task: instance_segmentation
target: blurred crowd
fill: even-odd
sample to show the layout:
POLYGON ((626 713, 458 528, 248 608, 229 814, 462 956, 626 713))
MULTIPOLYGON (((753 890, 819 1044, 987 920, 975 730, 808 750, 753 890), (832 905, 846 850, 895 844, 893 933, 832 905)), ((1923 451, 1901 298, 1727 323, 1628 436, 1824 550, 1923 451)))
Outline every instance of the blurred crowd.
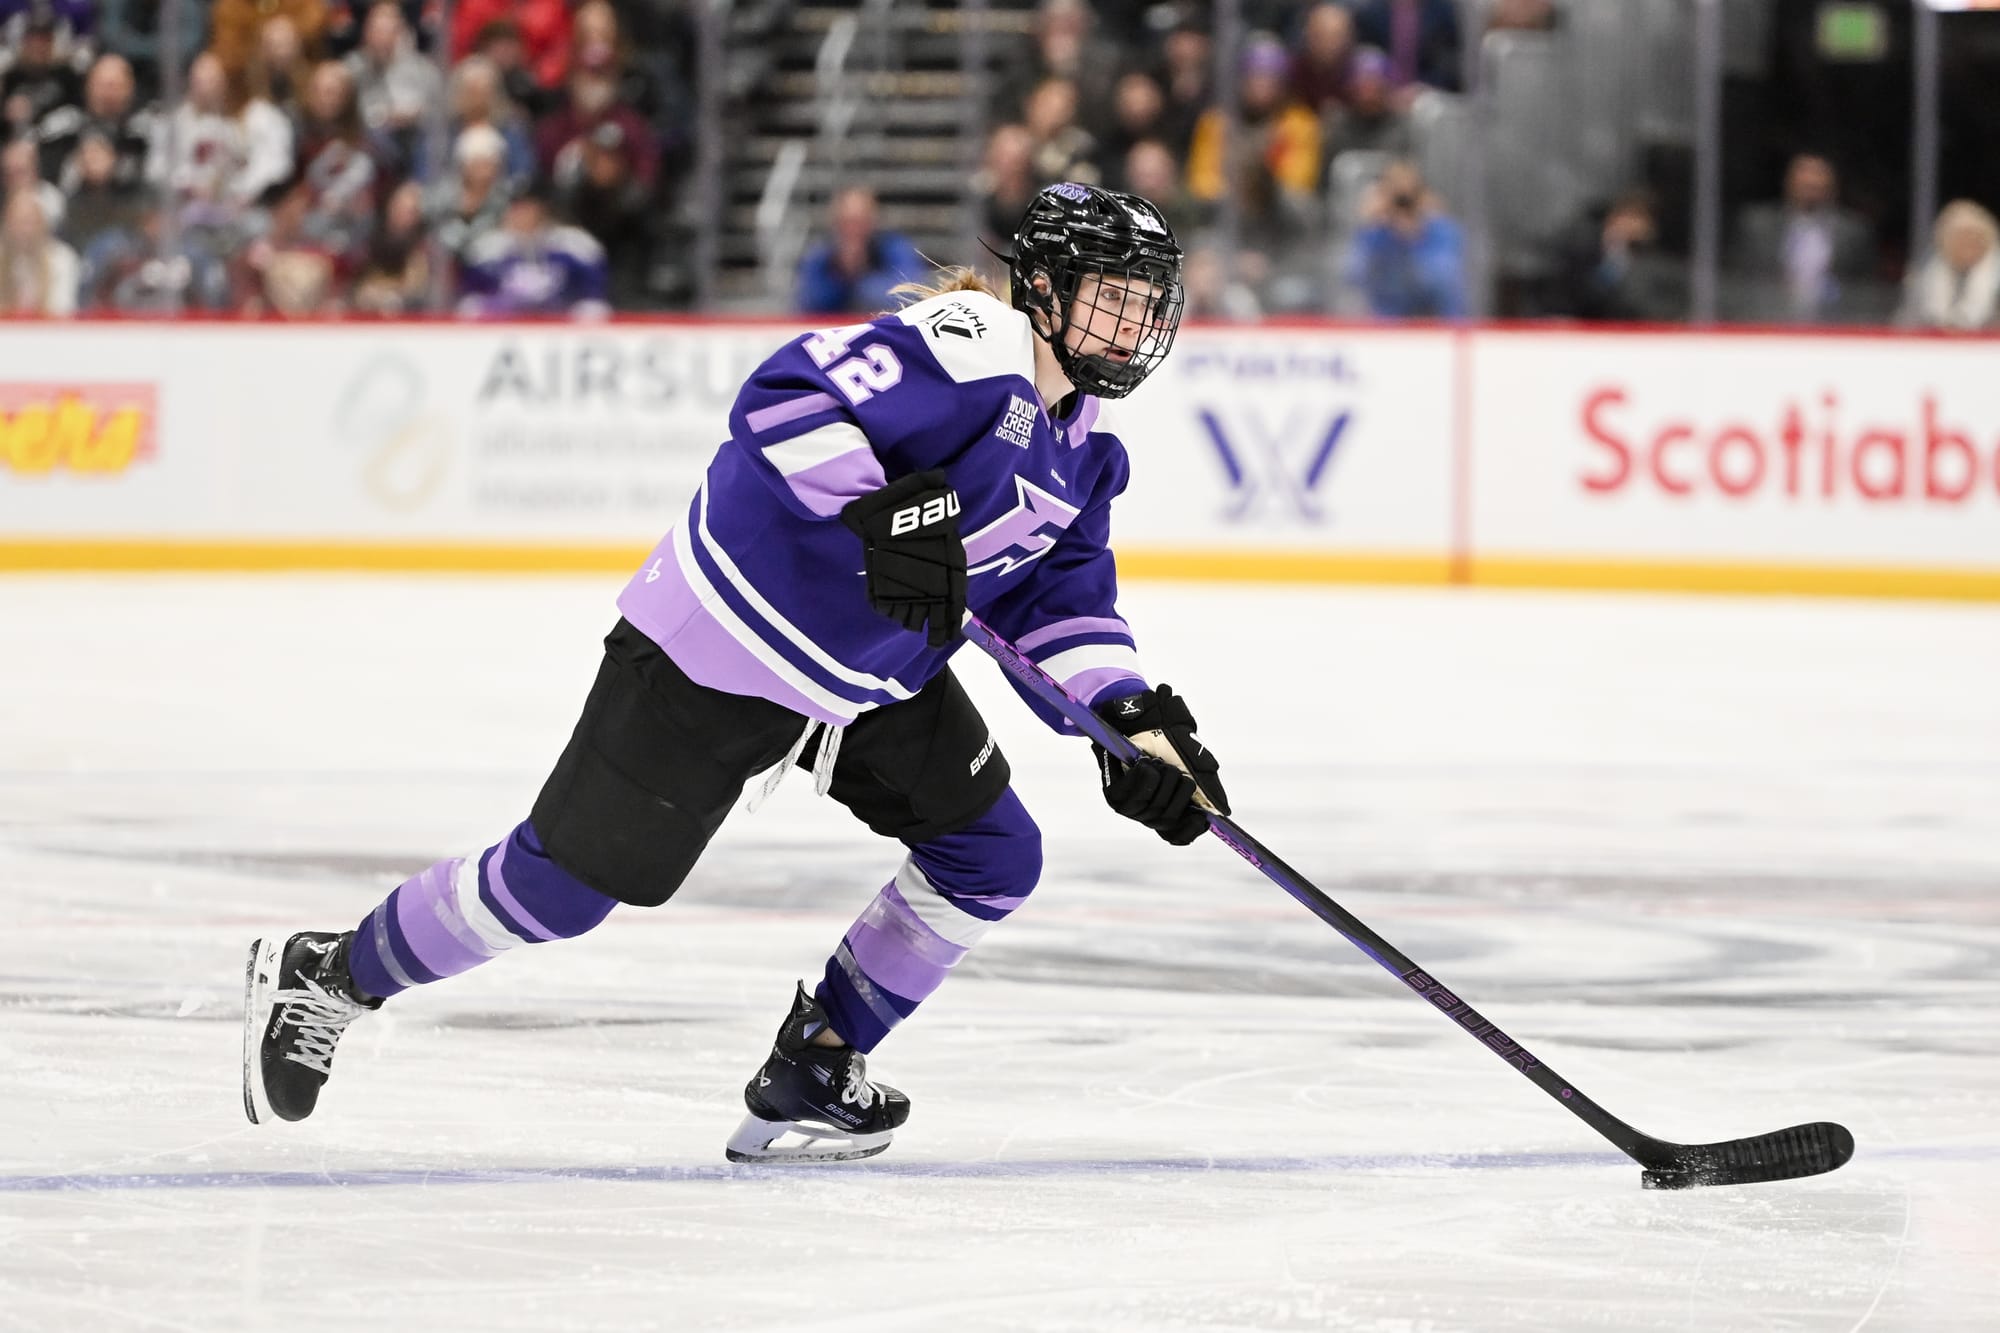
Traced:
MULTIPOLYGON (((1228 108, 1215 89, 1217 63, 1207 5, 1133 0, 1043 0, 1031 36, 1009 55, 988 114, 992 127, 975 185, 983 242, 1002 250, 1028 197, 1049 181, 1076 179, 1139 192, 1161 204, 1189 252, 1190 313, 1239 319, 1274 313, 1450 318, 1472 310, 1470 239, 1449 193, 1464 182, 1426 179, 1415 128, 1426 99, 1460 94, 1467 47, 1498 33, 1558 33, 1567 19, 1563 0, 1246 0, 1228 108)), ((1991 212, 1967 198, 1944 207, 1931 237, 1899 235, 1908 190, 1906 65, 1907 6, 1883 8, 1883 37, 1874 50, 1839 46, 1808 4, 1765 0, 1773 27, 1756 91, 1787 106, 1739 105, 1742 79, 1731 82, 1730 191, 1724 223, 1724 317, 1763 323, 1886 323, 1968 330, 1994 327, 2000 309, 2000 259, 1991 212), (1843 199, 1838 158, 1851 160, 1862 177, 1859 206, 1843 199), (1883 142, 1896 144, 1904 161, 1884 166, 1883 142)), ((1677 323, 1690 317, 1689 191, 1670 164, 1658 184, 1641 171, 1613 197, 1585 201, 1568 226, 1541 239, 1532 282, 1499 281, 1495 314, 1543 318, 1677 323)), ((859 310, 891 283, 908 242, 869 226, 874 199, 858 186, 838 200, 830 240, 807 263, 847 267, 858 279, 849 289, 806 281, 800 296, 827 309, 859 310)), ((1960 78, 1989 89, 2000 74, 2000 51, 1954 44, 1960 78)), ((1947 106, 1947 144, 1970 136, 1982 96, 1956 136, 1947 106)))
MULTIPOLYGON (((163 0, 0 0, 0 314, 219 312, 253 316, 571 314, 652 309, 686 299, 686 234, 676 232, 694 151, 694 40, 687 0, 181 0, 176 32, 162 31, 163 0)), ((1242 38, 1219 63, 1210 8, 1199 0, 1043 0, 990 79, 982 167, 968 185, 984 243, 1003 251, 1026 202, 1041 185, 1068 178, 1137 191, 1161 205, 1187 248, 1190 312, 1217 318, 1303 313, 1399 319, 1497 315, 1674 323, 1690 312, 1688 172, 1646 169, 1539 240, 1532 281, 1481 280, 1462 179, 1427 177, 1422 123, 1441 104, 1457 105, 1468 53, 1495 34, 1562 32, 1572 0, 1241 0, 1242 38)), ((1965 330, 1993 327, 2000 304, 2000 243, 1991 204, 2000 98, 1946 99, 1946 199, 1930 235, 1907 234, 1908 6, 1875 0, 1879 25, 1818 23, 1816 0, 1756 0, 1775 23, 1757 79, 1730 83, 1724 316, 1773 323, 1887 322, 1965 330)), ((867 180, 842 183, 796 276, 796 304, 812 312, 875 311, 928 261, 892 228, 867 180)), ((1950 86, 1989 89, 2000 76, 2000 40, 1964 27, 1947 50, 1950 86)))
POLYGON ((404 314, 445 308, 467 313, 570 314, 653 305, 658 220, 669 214, 688 154, 689 73, 673 56, 691 50, 677 6, 635 7, 651 30, 635 34, 629 16, 605 0, 458 0, 448 8, 431 0, 185 0, 174 32, 163 31, 159 0, 0 0, 0 314, 208 312, 295 317, 404 314))

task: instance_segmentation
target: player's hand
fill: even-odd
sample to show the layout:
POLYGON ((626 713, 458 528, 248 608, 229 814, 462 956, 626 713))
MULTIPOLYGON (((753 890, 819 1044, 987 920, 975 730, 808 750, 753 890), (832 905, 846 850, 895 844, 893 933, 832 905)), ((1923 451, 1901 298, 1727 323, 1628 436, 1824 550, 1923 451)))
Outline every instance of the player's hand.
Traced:
POLYGON ((943 649, 957 639, 966 601, 966 556, 958 528, 960 502, 941 469, 907 475, 843 507, 840 520, 862 539, 868 599, 874 609, 910 631, 928 628, 928 646, 943 649))
POLYGON ((1196 722, 1183 699, 1164 684, 1144 693, 1116 700, 1097 710, 1102 718, 1144 752, 1136 763, 1123 764, 1100 747, 1095 747, 1105 798, 1115 811, 1148 826, 1173 845, 1187 845, 1208 828, 1204 808, 1226 815, 1230 809, 1214 755, 1195 737, 1196 722))

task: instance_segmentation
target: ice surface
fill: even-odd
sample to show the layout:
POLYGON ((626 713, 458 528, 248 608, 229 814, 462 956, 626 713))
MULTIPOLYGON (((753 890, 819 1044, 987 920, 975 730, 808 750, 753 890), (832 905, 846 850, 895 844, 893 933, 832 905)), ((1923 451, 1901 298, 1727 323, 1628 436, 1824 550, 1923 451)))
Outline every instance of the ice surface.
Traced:
POLYGON ((1853 1164, 1816 1181, 1672 1194, 1640 1191, 1637 1169, 1216 844, 1172 851, 1104 811, 1081 746, 1044 734, 975 652, 960 659, 1050 837, 1041 890, 875 1058, 874 1072, 912 1093, 916 1113, 888 1156, 843 1168, 731 1168, 720 1152, 795 977, 808 976, 899 858, 795 778, 756 816, 736 815, 678 900, 405 997, 350 1033, 319 1115, 303 1126, 249 1126, 238 1101, 239 992, 244 946, 259 931, 347 926, 406 873, 493 841, 522 815, 576 716, 617 579, 11 578, 0 593, 0 1329, 109 1329, 1119 1329, 1987 1331, 2000 1326, 2000 616, 1991 607, 1135 585, 1125 599, 1150 666, 1193 701, 1246 827, 1614 1112, 1661 1136, 1696 1141, 1836 1118, 1860 1140, 1853 1164))

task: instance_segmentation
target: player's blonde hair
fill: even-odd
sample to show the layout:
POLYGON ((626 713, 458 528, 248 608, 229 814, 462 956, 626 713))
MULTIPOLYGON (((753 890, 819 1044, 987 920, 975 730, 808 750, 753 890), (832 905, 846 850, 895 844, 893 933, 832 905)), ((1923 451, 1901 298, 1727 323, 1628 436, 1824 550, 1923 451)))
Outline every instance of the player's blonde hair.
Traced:
POLYGON ((916 282, 901 283, 890 290, 890 295, 904 298, 905 305, 956 292, 972 291, 1005 301, 1004 294, 978 272, 968 266, 940 266, 930 283, 916 282))

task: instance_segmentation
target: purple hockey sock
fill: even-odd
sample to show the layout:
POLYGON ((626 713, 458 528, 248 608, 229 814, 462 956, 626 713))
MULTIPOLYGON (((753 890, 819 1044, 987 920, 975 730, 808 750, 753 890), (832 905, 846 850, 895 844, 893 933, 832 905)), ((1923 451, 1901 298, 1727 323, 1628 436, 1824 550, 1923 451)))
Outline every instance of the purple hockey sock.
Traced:
POLYGON ((386 998, 414 986, 462 973, 518 945, 580 935, 603 921, 617 902, 577 880, 549 859, 532 827, 524 820, 508 837, 473 860, 454 858, 439 862, 399 886, 358 924, 348 958, 354 983, 370 995, 386 998))
POLYGON ((1039 829, 1010 788, 987 814, 965 829, 913 847, 910 857, 848 930, 815 991, 837 1032, 863 1053, 870 1051, 940 985, 948 973, 990 927, 1024 903, 1039 878, 1042 860, 1039 829))

